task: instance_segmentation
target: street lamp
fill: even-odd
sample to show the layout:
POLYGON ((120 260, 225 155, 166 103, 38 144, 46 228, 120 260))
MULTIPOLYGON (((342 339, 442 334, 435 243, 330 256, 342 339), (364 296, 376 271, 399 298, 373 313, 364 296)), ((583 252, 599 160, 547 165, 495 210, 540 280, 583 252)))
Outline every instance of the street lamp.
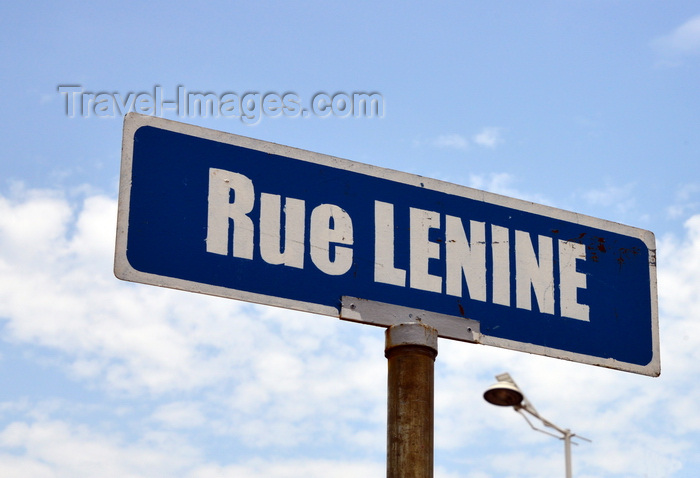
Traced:
POLYGON ((496 376, 497 383, 489 387, 484 393, 484 399, 493 405, 502 406, 512 406, 516 412, 520 413, 525 419, 532 429, 549 435, 564 441, 565 447, 565 456, 566 478, 572 478, 571 453, 571 439, 574 437, 590 442, 590 440, 573 433, 568 429, 563 429, 552 423, 541 416, 528 400, 508 373, 504 373, 496 376), (544 426, 552 429, 562 435, 560 435, 535 427, 531 421, 523 411, 527 412, 542 422, 544 426))

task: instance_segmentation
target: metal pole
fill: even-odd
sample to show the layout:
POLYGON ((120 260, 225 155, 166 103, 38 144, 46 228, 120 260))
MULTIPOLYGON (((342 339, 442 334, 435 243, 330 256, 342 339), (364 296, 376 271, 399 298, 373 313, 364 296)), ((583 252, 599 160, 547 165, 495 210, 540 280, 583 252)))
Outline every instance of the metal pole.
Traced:
POLYGON ((565 454, 566 478, 572 478, 571 447, 571 443, 572 433, 567 429, 564 434, 565 454))
POLYGON ((408 322, 389 327, 386 332, 385 356, 388 360, 388 409, 387 432, 387 478, 433 478, 434 397, 434 364, 437 353, 437 330, 418 322, 408 322))

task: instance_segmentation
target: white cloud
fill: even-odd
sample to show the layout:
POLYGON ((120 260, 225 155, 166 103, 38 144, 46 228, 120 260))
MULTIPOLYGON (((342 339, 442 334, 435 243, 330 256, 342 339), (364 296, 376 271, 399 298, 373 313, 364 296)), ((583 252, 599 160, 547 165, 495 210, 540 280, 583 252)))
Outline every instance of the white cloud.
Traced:
POLYGON ((472 144, 479 147, 492 149, 503 142, 502 129, 497 127, 485 127, 479 132, 470 137, 456 133, 440 135, 431 141, 432 146, 443 149, 451 149, 459 151, 467 151, 471 148, 472 144))
POLYGON ((484 190, 498 194, 507 195, 512 195, 518 192, 511 186, 515 181, 515 177, 508 173, 492 173, 487 175, 481 175, 471 174, 469 180, 469 186, 473 188, 484 190))
POLYGON ((507 173, 492 173, 488 174, 470 174, 468 184, 469 187, 490 192, 501 195, 538 203, 543 204, 552 205, 549 199, 540 195, 535 195, 521 191, 514 186, 517 182, 517 178, 511 174, 507 173))
POLYGON ((669 33, 652 40, 652 47, 660 57, 659 64, 667 66, 676 66, 682 63, 683 58, 700 54, 700 14, 690 19, 669 33))
MULTIPOLYGON (((664 318, 662 339, 666 339, 668 344, 666 361, 672 374, 680 374, 673 378, 682 379, 681 371, 692 370, 697 371, 700 367, 696 364, 700 363, 700 345, 697 341, 700 337, 700 323, 695 319, 700 313, 700 280, 697 275, 700 270, 700 215, 695 215, 685 222, 686 235, 682 240, 672 236, 662 237, 658 242, 659 284, 659 295, 663 305, 664 318)), ((675 410, 690 412, 688 400, 694 396, 700 401, 700 389, 690 389, 685 393, 679 395, 675 410)), ((678 426, 700 429, 700 414, 689 413, 684 420, 679 420, 678 426)))
MULTIPOLYGON (((13 197, 0 197, 0 313, 3 339, 17 349, 30 346, 35 357, 48 358, 57 373, 108 398, 80 415, 81 404, 45 399, 40 405, 16 398, 0 404, 0 476, 54 478, 93 476, 97 467, 103 476, 138 477, 150 476, 284 478, 288 476, 382 476, 386 429, 386 370, 382 330, 286 310, 246 305, 233 301, 121 282, 111 276, 116 202, 111 198, 93 194, 73 203, 57 192, 25 191, 13 197), (231 449, 245 448, 248 458, 241 455, 208 457, 208 443, 222 443, 231 449)), ((455 478, 513 475, 535 478, 546 469, 558 474, 563 460, 560 441, 532 431, 517 413, 488 405, 480 396, 497 372, 510 371, 543 416, 594 441, 574 448, 574 468, 580 476, 678 476, 695 466, 693 437, 700 432, 700 387, 695 379, 700 373, 700 277, 700 215, 686 222, 686 235, 659 239, 659 289, 661 305, 662 377, 655 379, 499 349, 441 340, 436 365, 436 477, 455 478), (525 455, 533 466, 510 469, 507 464, 525 455)), ((512 195, 514 178, 508 175, 473 176, 472 185, 512 195)))
POLYGON ((452 149, 463 151, 469 150, 469 140, 465 137, 459 134, 446 134, 439 136, 435 139, 433 144, 439 148, 452 149))
POLYGON ((205 422, 205 418, 198 403, 190 402, 184 402, 180 401, 166 404, 160 407, 153 413, 152 418, 158 422, 162 423, 168 427, 177 428, 191 428, 203 425, 205 422))
POLYGON ((501 128, 491 127, 487 127, 473 137, 474 143, 480 146, 488 148, 494 148, 503 141, 501 128))
POLYGON ((677 188, 675 196, 675 203, 668 207, 667 208, 667 212, 670 218, 675 219, 686 217, 697 209, 700 204, 695 198, 700 190, 700 185, 696 183, 688 183, 677 188))
POLYGON ((623 184, 615 184, 608 183, 604 187, 587 191, 582 194, 583 198, 591 205, 599 207, 609 208, 621 214, 630 212, 636 205, 636 201, 634 191, 635 185, 631 183, 623 184))
MULTIPOLYGON (((8 338, 20 342, 32 342, 60 350, 69 357, 75 373, 82 378, 104 377, 107 386, 135 391, 138 387, 160 392, 211 385, 246 359, 246 354, 257 355, 254 341, 267 332, 267 328, 276 318, 255 317, 259 312, 240 303, 152 287, 136 286, 118 281, 111 273, 115 231, 116 201, 100 196, 87 197, 74 213, 66 198, 34 193, 15 205, 5 198, 0 203, 0 272, 0 314, 7 319, 8 338)), ((315 329, 320 335, 332 332, 332 328, 321 326, 315 329)), ((288 346, 281 344, 277 350, 285 350, 288 346)))
POLYGON ((338 461, 327 459, 269 459, 251 458, 234 465, 220 465, 208 462, 198 453, 189 446, 177 440, 162 440, 157 437, 143 437, 135 442, 128 443, 122 438, 61 421, 25 422, 17 421, 0 430, 0 450, 12 450, 8 452, 0 451, 0 476, 18 478, 140 478, 167 477, 206 478, 296 478, 301 476, 311 478, 355 478, 359 476, 381 476, 385 464, 368 461, 338 461))
MULTIPOLYGON (((303 443, 331 443, 338 440, 338 432, 352 422, 358 437, 370 430, 381 429, 384 418, 382 401, 384 377, 381 330, 356 326, 334 319, 280 309, 267 308, 219 298, 121 282, 112 275, 116 210, 116 201, 102 196, 89 196, 74 205, 57 193, 25 192, 12 199, 0 197, 0 324, 4 340, 37 347, 55 366, 67 369, 73 380, 113 393, 126 393, 132 396, 166 397, 173 393, 188 395, 206 392, 208 400, 203 403, 172 402, 158 407, 151 419, 169 428, 210 427, 218 433, 236 437, 248 445, 293 447, 303 443), (271 433, 271 421, 278 424, 277 432, 271 433), (362 412, 348 403, 362 403, 362 412)), ((368 447, 359 437, 352 446, 368 447)))
POLYGON ((207 466, 196 470, 189 475, 192 478, 297 478, 301 477, 310 478, 346 478, 369 477, 380 477, 385 473, 383 464, 368 462, 341 462, 329 460, 281 460, 272 462, 258 459, 239 465, 223 466, 207 466))
POLYGON ((128 444, 116 437, 98 433, 83 426, 77 426, 61 421, 22 422, 17 421, 10 424, 0 431, 0 449, 11 450, 10 452, 0 452, 0 476, 23 478, 45 477, 49 478, 86 478, 98 476, 106 478, 128 478, 164 476, 178 476, 183 467, 196 460, 197 454, 186 446, 171 445, 159 450, 162 445, 146 442, 128 444))

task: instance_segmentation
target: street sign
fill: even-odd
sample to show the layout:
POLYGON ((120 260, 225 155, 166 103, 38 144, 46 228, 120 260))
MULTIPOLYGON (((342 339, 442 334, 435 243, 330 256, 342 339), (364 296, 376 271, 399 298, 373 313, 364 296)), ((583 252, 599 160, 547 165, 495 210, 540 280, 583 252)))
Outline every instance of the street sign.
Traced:
POLYGON ((278 306, 384 326, 416 318, 437 329, 441 336, 655 376, 660 374, 654 237, 651 232, 549 207, 431 179, 148 116, 130 114, 125 117, 115 267, 115 275, 120 279, 278 306))

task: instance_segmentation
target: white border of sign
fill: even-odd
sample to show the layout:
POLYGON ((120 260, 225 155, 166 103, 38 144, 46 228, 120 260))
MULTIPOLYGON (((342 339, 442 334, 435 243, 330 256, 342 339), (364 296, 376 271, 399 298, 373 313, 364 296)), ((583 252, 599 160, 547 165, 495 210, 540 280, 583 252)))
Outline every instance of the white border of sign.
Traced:
MULTIPOLYGON (((472 335, 473 321, 465 321, 469 326, 469 333, 457 334, 452 332, 438 335, 445 337, 541 355, 657 377, 660 373, 658 322, 658 306, 655 257, 656 249, 653 232, 576 213, 407 173, 378 167, 268 142, 151 116, 130 113, 125 116, 124 121, 114 273, 119 279, 153 285, 314 313, 375 325, 388 326, 392 323, 382 323, 370 318, 363 320, 360 311, 348 312, 347 308, 338 309, 322 305, 209 285, 137 271, 129 264, 126 254, 127 233, 130 202, 132 161, 134 134, 141 126, 150 126, 170 131, 339 169, 353 171, 363 174, 484 202, 637 238, 643 241, 650 251, 650 285, 652 317, 652 336, 653 358, 649 364, 642 366, 524 343, 482 335, 476 329, 472 335)), ((423 317, 436 316, 433 322, 440 323, 439 314, 423 311, 417 311, 423 317)), ((365 306, 365 314, 374 307, 365 306)))

